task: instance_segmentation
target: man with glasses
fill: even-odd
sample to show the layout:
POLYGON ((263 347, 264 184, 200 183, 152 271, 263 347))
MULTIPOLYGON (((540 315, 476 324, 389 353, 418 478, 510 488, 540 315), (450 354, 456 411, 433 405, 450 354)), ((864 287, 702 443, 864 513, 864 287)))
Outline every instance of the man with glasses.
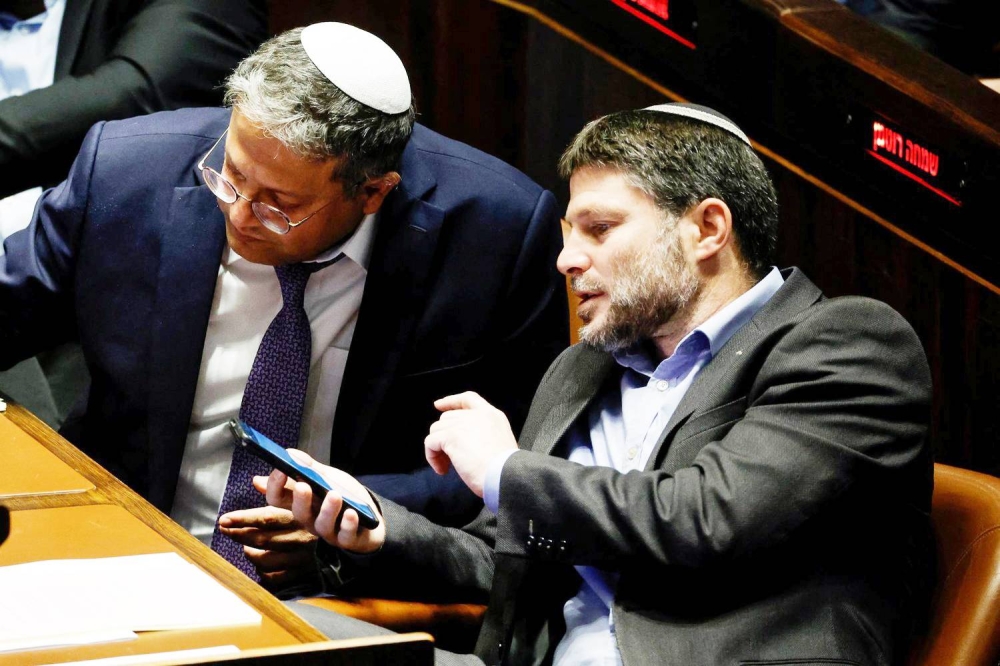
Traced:
POLYGON ((390 48, 369 33, 341 24, 320 24, 278 35, 239 65, 226 84, 227 109, 193 109, 98 125, 90 132, 67 180, 44 197, 28 230, 11 236, 0 264, 0 367, 65 340, 79 338, 94 379, 86 410, 72 431, 74 443, 248 573, 276 586, 291 582, 312 555, 313 537, 297 529, 288 511, 252 507, 263 500, 251 485, 254 474, 267 474, 236 455, 226 422, 237 416, 281 444, 310 450, 314 457, 351 470, 381 492, 440 522, 464 522, 474 499, 456 476, 441 480, 425 466, 422 438, 435 418, 433 400, 456 390, 479 390, 520 422, 542 371, 568 340, 564 282, 553 267, 561 242, 554 197, 512 167, 417 125, 405 69, 390 48))

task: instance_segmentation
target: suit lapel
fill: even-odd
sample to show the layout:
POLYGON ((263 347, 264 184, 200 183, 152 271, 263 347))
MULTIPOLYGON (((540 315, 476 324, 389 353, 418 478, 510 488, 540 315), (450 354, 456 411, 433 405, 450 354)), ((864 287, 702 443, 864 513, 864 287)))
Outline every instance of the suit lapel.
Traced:
POLYGON ((58 43, 54 79, 58 80, 70 75, 74 63, 81 44, 84 32, 92 6, 95 0, 70 0, 65 3, 63 16, 58 43))
MULTIPOLYGON (((691 416, 697 410, 704 410, 720 404, 717 395, 720 391, 725 391, 732 383, 725 378, 738 372, 744 358, 750 358, 747 349, 756 343, 761 333, 755 322, 755 317, 735 333, 708 365, 703 368, 681 400, 656 444, 647 463, 647 469, 659 468, 657 461, 665 443, 672 440, 677 431, 691 416)), ((676 471, 668 466, 664 468, 671 473, 676 471)), ((668 452, 663 453, 669 456, 668 452)))
POLYGON ((760 343, 764 333, 784 324, 822 297, 821 291, 797 269, 793 268, 785 276, 785 283, 749 322, 736 331, 713 359, 698 375, 672 415, 653 450, 646 465, 646 470, 662 468, 671 473, 677 471, 666 464, 660 462, 661 454, 669 456, 668 451, 661 450, 667 442, 672 442, 680 427, 697 411, 703 411, 722 404, 735 380, 741 373, 745 364, 755 356, 756 345, 760 343))
POLYGON ((427 169, 421 167, 419 157, 412 141, 404 153, 401 171, 403 182, 387 199, 381 211, 356 329, 352 341, 334 421, 331 451, 331 463, 350 469, 390 386, 395 378, 401 358, 421 314, 427 291, 427 277, 433 259, 445 212, 421 198, 436 185, 427 169))
POLYGON ((526 445, 533 451, 550 455, 570 427, 581 415, 584 410, 597 395, 616 364, 612 356, 589 347, 582 345, 578 347, 577 358, 568 360, 570 371, 562 376, 562 381, 554 387, 554 401, 549 409, 544 410, 542 420, 537 427, 531 422, 526 423, 521 440, 523 449, 526 445))
POLYGON ((176 188, 168 220, 161 226, 160 255, 150 357, 149 430, 149 472, 154 486, 150 488, 150 500, 167 512, 171 504, 188 430, 208 322, 225 240, 224 219, 214 196, 205 185, 176 188))

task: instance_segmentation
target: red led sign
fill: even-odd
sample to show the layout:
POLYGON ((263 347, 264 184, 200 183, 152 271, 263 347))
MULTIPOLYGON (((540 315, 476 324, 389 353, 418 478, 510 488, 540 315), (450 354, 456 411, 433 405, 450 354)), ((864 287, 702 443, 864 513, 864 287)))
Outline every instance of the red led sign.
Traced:
POLYGON ((881 119, 875 119, 871 122, 870 147, 866 152, 880 162, 955 205, 961 206, 961 202, 943 190, 940 177, 943 164, 939 153, 904 132, 889 125, 881 119))
POLYGON ((671 13, 669 4, 674 0, 610 0, 617 6, 688 48, 695 49, 696 45, 691 39, 679 34, 677 26, 670 26, 671 13))
POLYGON ((668 0, 634 0, 634 4, 644 9, 665 21, 669 19, 668 0))
POLYGON ((872 151, 877 154, 881 151, 904 161, 908 164, 933 177, 937 176, 940 162, 939 155, 879 122, 874 120, 872 136, 872 151))

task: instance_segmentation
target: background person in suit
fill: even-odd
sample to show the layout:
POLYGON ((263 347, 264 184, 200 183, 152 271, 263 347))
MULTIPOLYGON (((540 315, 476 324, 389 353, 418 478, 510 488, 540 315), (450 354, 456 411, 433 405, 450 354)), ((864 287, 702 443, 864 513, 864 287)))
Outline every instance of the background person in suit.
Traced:
MULTIPOLYGON (((68 179, 43 197, 30 228, 8 237, 0 266, 0 366, 70 339, 79 339, 93 377, 88 404, 73 442, 204 541, 211 540, 234 449, 226 422, 237 413, 266 328, 281 308, 284 296, 274 266, 342 257, 308 278, 303 301, 312 333, 308 385, 298 443, 319 457, 368 477, 375 488, 436 519, 465 521, 474 498, 457 476, 442 480, 424 465, 422 439, 435 417, 434 398, 473 386, 509 410, 515 423, 524 419, 531 389, 568 339, 564 281, 552 265, 562 244, 554 198, 513 167, 417 125, 403 65, 381 40, 339 23, 333 35, 320 26, 316 43, 337 48, 319 58, 338 77, 335 85, 305 51, 300 28, 271 39, 237 68, 226 88, 233 109, 181 110, 97 125, 89 132, 68 179), (380 58, 394 58, 393 66, 372 63, 373 41, 380 58), (274 231, 276 216, 287 226, 274 231)), ((261 548, 253 556, 274 584, 297 556, 312 560, 313 536, 299 531, 287 516, 249 512, 231 518, 239 537, 261 548)), ((276 412, 286 411, 297 396, 280 393, 269 398, 276 412)))
MULTIPOLYGON (((221 102, 221 84, 237 63, 267 38, 267 6, 263 0, 236 3, 219 0, 0 0, 0 241, 28 224, 41 191, 64 179, 87 131, 96 122, 191 106, 218 106, 221 102)), ((56 429, 87 384, 86 368, 78 351, 71 346, 23 362, 11 370, 0 374, 0 390, 7 392, 56 429)))
MULTIPOLYGON (((428 461, 440 473, 452 466, 487 506, 464 531, 432 525, 375 493, 384 520, 377 529, 359 531, 353 509, 339 517, 340 495, 328 495, 317 514, 308 487, 274 471, 265 486, 270 504, 291 507, 296 518, 336 548, 323 552, 332 588, 346 594, 390 594, 398 585, 427 597, 490 598, 476 654, 488 663, 529 664, 543 657, 564 664, 900 663, 905 656, 908 631, 927 602, 932 457, 924 439, 931 381, 922 348, 908 324, 885 304, 857 297, 827 299, 801 272, 770 267, 778 215, 771 180, 743 133, 726 118, 702 107, 672 104, 610 115, 588 124, 562 157, 561 172, 570 179, 569 234, 557 264, 581 296, 582 340, 552 364, 536 393, 518 448, 502 412, 472 392, 444 398, 435 405, 443 412, 425 440, 428 461)), ((306 609, 302 613, 332 636, 354 633, 358 624, 306 609)), ((368 494, 350 475, 314 463, 356 498, 368 494)))

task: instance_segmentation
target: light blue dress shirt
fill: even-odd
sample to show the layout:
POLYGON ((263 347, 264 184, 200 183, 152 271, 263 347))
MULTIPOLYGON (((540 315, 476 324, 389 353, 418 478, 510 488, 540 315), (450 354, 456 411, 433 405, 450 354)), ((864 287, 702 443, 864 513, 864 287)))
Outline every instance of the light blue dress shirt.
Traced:
MULTIPOLYGON (((581 422, 569 434, 568 460, 584 465, 611 467, 623 473, 643 470, 658 439, 676 408, 700 371, 719 351, 736 331, 748 322, 782 286, 784 280, 777 268, 773 269, 752 288, 724 307, 682 339, 671 356, 658 363, 639 346, 613 354, 622 369, 620 389, 598 397, 588 410, 586 425, 581 422)), ((586 566, 576 566, 583 581, 577 595, 567 601, 564 607, 566 633, 556 648, 554 659, 556 665, 616 665, 622 662, 614 636, 613 602, 618 574, 586 566)), ((499 455, 491 462, 484 485, 484 499, 487 507, 496 514, 499 504, 499 490, 503 464, 516 450, 499 455)))

